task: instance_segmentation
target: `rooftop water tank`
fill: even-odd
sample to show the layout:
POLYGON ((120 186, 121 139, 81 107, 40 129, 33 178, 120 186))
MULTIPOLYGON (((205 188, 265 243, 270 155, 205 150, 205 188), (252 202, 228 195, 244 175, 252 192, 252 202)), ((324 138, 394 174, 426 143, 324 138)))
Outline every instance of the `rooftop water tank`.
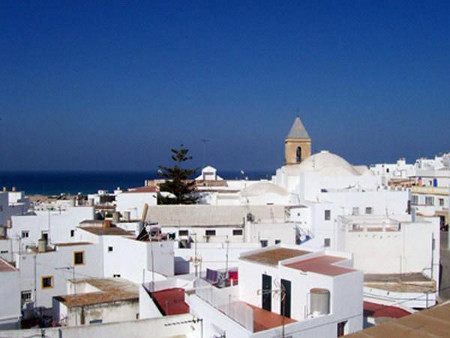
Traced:
POLYGON ((316 315, 325 315, 330 313, 330 294, 329 290, 320 288, 314 288, 310 290, 310 310, 311 314, 316 315))

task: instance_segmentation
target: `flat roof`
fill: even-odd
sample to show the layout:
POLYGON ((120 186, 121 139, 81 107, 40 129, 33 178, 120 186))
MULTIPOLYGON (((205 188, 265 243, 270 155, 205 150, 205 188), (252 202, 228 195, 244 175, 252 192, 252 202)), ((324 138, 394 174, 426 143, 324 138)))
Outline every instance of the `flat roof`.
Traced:
POLYGON ((410 273, 406 274, 364 274, 364 287, 384 290, 392 292, 436 292, 436 282, 421 273, 410 273))
POLYGON ((105 235, 120 236, 124 236, 133 235, 133 234, 121 228, 117 227, 109 227, 107 228, 103 227, 89 226, 87 227, 78 227, 81 229, 86 231, 100 236, 105 235))
POLYGON ((189 313, 189 306, 185 302, 185 293, 184 289, 180 288, 172 288, 153 292, 152 296, 156 302, 159 309, 165 315, 173 315, 180 314, 189 313))
POLYGON ((6 272, 17 271, 17 268, 10 264, 6 261, 4 259, 0 258, 0 272, 6 272))
POLYGON ((437 306, 431 309, 423 310, 402 318, 383 323, 373 327, 348 335, 348 337, 432 337, 445 337, 449 335, 450 329, 450 304, 446 304, 441 306, 437 306))
POLYGON ((159 191, 156 186, 152 186, 152 185, 150 186, 144 186, 140 187, 130 188, 126 191, 121 192, 123 193, 154 193, 159 191))
POLYGON ((91 245, 94 243, 86 242, 69 242, 65 243, 59 243, 55 244, 55 246, 66 247, 70 246, 87 245, 91 245))
POLYGON ((70 308, 72 307, 76 307, 122 301, 138 301, 139 297, 139 290, 137 284, 131 282, 127 280, 118 278, 112 278, 100 279, 102 278, 94 278, 90 279, 72 280, 73 285, 74 284, 88 283, 101 291, 96 292, 73 294, 53 297, 70 308))
MULTIPOLYGON (((265 310, 247 303, 244 303, 249 306, 253 309, 253 332, 258 332, 279 327, 283 325, 287 325, 298 321, 291 318, 285 317, 273 312, 265 310)), ((232 303, 231 305, 236 304, 232 303)))
POLYGON ((268 249, 257 253, 251 254, 245 256, 241 256, 239 259, 249 261, 256 263, 276 266, 281 261, 287 259, 301 256, 306 254, 310 254, 312 252, 306 251, 293 249, 283 248, 277 248, 273 249, 268 249))
POLYGON ((336 263, 347 260, 346 258, 328 255, 325 254, 320 256, 285 265, 287 267, 307 272, 312 272, 324 275, 331 276, 336 276, 344 274, 355 271, 357 270, 349 268, 336 265, 336 263))

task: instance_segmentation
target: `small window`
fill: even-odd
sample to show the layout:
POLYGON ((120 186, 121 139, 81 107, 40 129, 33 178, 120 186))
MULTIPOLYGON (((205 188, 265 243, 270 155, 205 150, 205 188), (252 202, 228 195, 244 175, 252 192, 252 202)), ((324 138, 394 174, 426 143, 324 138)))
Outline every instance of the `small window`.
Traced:
POLYGON ((352 215, 356 216, 359 215, 359 207, 353 207, 352 211, 352 215))
POLYGON ((243 230, 241 229, 234 229, 233 232, 233 236, 241 236, 243 234, 243 230))
POLYGON ((21 299, 23 303, 29 302, 31 301, 31 297, 32 295, 31 290, 25 290, 27 291, 22 291, 21 294, 21 299))
POLYGON ((70 230, 70 237, 74 237, 75 231, 76 230, 70 230))
POLYGON ((325 210, 324 213, 324 219, 326 220, 330 220, 331 218, 331 210, 325 210))
POLYGON ((0 251, 1 254, 6 254, 10 251, 6 250, 1 250, 3 251, 0 251))
POLYGON ((411 203, 414 205, 417 205, 418 203, 418 196, 416 195, 412 195, 411 203))
POLYGON ((206 236, 215 236, 216 234, 216 230, 206 230, 205 233, 206 236))
POLYGON ((178 236, 187 236, 189 235, 189 231, 187 230, 179 230, 178 234, 180 235, 178 236))
POLYGON ((122 276, 119 274, 113 274, 113 278, 119 278, 122 276))
POLYGON ((280 244, 281 242, 281 240, 277 239, 275 240, 275 244, 280 244))
POLYGON ((267 247, 268 245, 268 240, 261 240, 260 243, 261 243, 261 247, 267 247))
POLYGON ((444 206, 444 199, 443 198, 439 198, 439 206, 444 206))
POLYGON ((42 289, 49 288, 53 288, 53 276, 46 276, 41 278, 41 283, 42 289))
POLYGON ((325 238, 324 241, 324 247, 330 247, 330 238, 325 238))
POLYGON ((92 320, 88 323, 91 324, 102 324, 102 319, 98 319, 94 320, 92 320))
POLYGON ((84 251, 80 251, 78 252, 74 252, 73 257, 74 255, 74 265, 80 265, 85 264, 84 257, 84 251))
POLYGON ((365 212, 367 214, 372 214, 372 208, 370 207, 366 207, 365 212))
POLYGON ((111 246, 108 247, 108 252, 113 252, 113 247, 111 246))
POLYGON ((426 196, 425 199, 425 205, 434 205, 434 197, 432 196, 426 196))
POLYGON ((29 236, 29 231, 22 231, 21 233, 21 237, 24 238, 28 238, 29 236))

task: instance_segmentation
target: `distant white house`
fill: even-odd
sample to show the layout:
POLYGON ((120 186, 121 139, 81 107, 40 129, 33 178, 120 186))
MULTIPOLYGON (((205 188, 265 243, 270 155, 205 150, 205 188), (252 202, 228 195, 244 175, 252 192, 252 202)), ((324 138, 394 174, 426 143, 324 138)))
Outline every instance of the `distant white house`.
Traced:
POLYGON ((21 311, 20 284, 20 279, 19 270, 4 260, 0 258, 0 297, 2 304, 0 307, 0 330, 19 329, 20 327, 20 321, 22 316, 21 311))

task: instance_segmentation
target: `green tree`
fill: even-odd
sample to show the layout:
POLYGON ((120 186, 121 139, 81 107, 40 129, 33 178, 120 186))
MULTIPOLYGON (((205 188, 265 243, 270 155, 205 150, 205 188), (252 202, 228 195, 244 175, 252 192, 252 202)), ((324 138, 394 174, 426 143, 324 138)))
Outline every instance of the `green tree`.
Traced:
POLYGON ((194 204, 198 198, 195 193, 195 181, 190 178, 196 173, 197 169, 192 169, 182 168, 182 164, 187 161, 193 158, 187 154, 190 151, 181 144, 179 149, 171 149, 172 154, 171 158, 175 163, 174 167, 159 166, 158 175, 166 181, 160 185, 160 191, 171 193, 174 197, 169 196, 165 197, 158 193, 158 204, 194 204))

